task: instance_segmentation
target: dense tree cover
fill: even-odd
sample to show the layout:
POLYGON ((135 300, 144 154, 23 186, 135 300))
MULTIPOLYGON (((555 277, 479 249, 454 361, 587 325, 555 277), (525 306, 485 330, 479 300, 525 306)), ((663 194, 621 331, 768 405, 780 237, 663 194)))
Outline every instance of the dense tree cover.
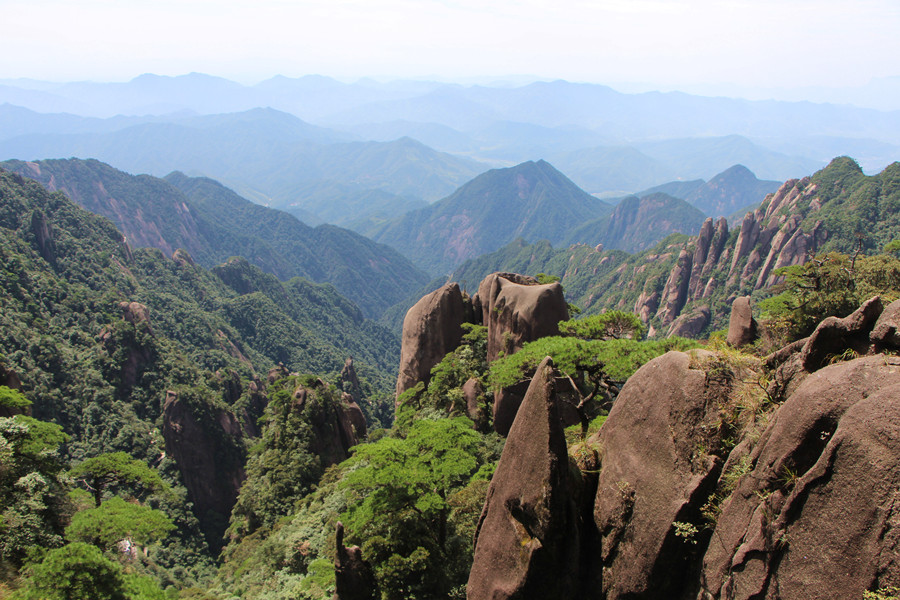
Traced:
POLYGON ((381 598, 385 600, 461 597, 472 559, 471 527, 465 526, 480 514, 485 488, 480 482, 488 480, 492 469, 488 468, 478 473, 479 468, 490 467, 493 456, 479 456, 480 436, 465 417, 417 420, 404 438, 388 437, 361 447, 348 466, 349 470, 342 484, 352 492, 349 508, 344 515, 349 539, 362 545, 364 557, 372 563, 381 598))
POLYGON ((831 252, 814 257, 804 265, 783 268, 779 272, 786 279, 776 287, 773 295, 759 303, 768 334, 772 338, 769 343, 776 347, 810 334, 819 322, 827 316, 846 316, 858 308, 863 302, 876 295, 880 295, 885 305, 900 297, 900 259, 886 254, 856 257, 835 252, 831 252))
POLYGON ((64 465, 58 453, 58 446, 69 439, 59 425, 43 422, 20 414, 13 417, 0 417, 0 566, 9 565, 16 567, 22 564, 31 546, 55 547, 61 544, 67 515, 70 509, 66 496, 68 490, 63 473, 64 465))
POLYGON ((251 202, 212 179, 188 177, 181 173, 171 173, 165 180, 148 175, 129 175, 98 160, 65 159, 32 162, 6 161, 1 166, 64 192, 73 200, 88 210, 111 219, 134 246, 159 248, 169 255, 177 248, 185 248, 199 265, 209 268, 235 255, 245 256, 254 265, 285 280, 298 276, 317 282, 329 282, 359 305, 368 316, 374 317, 424 283, 427 278, 399 253, 351 231, 332 226, 310 227, 289 214, 251 202))
POLYGON ((330 428, 334 419, 329 419, 340 407, 340 395, 333 386, 326 386, 311 377, 287 377, 270 385, 269 402, 262 420, 266 423, 261 438, 251 449, 246 466, 247 476, 231 516, 229 536, 239 539, 261 528, 270 529, 277 520, 293 512, 298 501, 311 492, 323 474, 327 458, 318 453, 323 442, 315 438, 323 431, 317 431, 314 422, 330 428), (302 404, 295 399, 294 390, 303 390, 306 395, 302 404))
MULTIPOLYGON (((392 334, 364 319, 356 306, 339 296, 331 285, 315 285, 298 278, 284 284, 244 262, 225 269, 240 276, 226 280, 185 260, 172 261, 156 250, 131 250, 110 222, 85 212, 60 194, 50 194, 35 183, 0 170, 0 362, 23 382, 21 392, 2 388, 3 415, 30 402, 34 419, 20 415, 4 422, 4 452, 16 457, 17 469, 5 470, 2 492, 3 560, 17 568, 33 543, 50 548, 62 545, 64 528, 77 506, 65 503, 65 490, 58 481, 63 468, 102 455, 123 452, 149 465, 168 490, 154 483, 149 490, 128 489, 176 525, 159 543, 146 570, 159 582, 189 586, 211 573, 213 560, 191 508, 175 461, 165 452, 160 427, 166 390, 174 390, 215 434, 219 429, 215 420, 202 417, 219 410, 231 411, 250 421, 258 416, 248 404, 247 381, 282 359, 289 367, 319 373, 333 380, 352 351, 364 393, 385 401, 400 344, 392 334), (48 463, 51 453, 41 450, 44 437, 55 452, 63 432, 68 436, 57 463, 48 463), (243 336, 244 331, 254 333, 262 326, 266 334, 243 336), (236 280, 249 287, 238 291, 236 280)), ((242 441, 230 438, 228 454, 243 455, 242 441)), ((363 411, 384 416, 383 406, 371 406, 362 398, 363 411)), ((98 480, 89 484, 103 500, 104 485, 98 480)))
POLYGON ((120 497, 114 496, 95 508, 80 511, 75 514, 66 530, 66 538, 73 542, 83 542, 92 544, 102 549, 111 550, 124 540, 130 545, 134 544, 145 546, 162 538, 174 528, 174 523, 165 513, 137 503, 127 502, 120 497))

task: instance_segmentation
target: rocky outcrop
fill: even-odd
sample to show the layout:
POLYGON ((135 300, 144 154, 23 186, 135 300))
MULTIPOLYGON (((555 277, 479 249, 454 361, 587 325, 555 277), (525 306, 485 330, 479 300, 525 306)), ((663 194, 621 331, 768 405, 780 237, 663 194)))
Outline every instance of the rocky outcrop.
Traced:
POLYGON ((900 349, 900 299, 887 306, 879 317, 870 335, 870 341, 873 343, 875 352, 881 352, 886 350, 890 350, 894 351, 900 349))
POLYGON ((472 600, 496 600, 518 598, 568 598, 583 597, 579 576, 579 555, 582 550, 578 506, 571 479, 565 439, 558 413, 552 362, 547 357, 539 366, 513 425, 487 493, 487 499, 476 531, 474 560, 467 586, 467 599, 472 600))
MULTIPOLYGON (((310 450, 321 459, 323 467, 339 463, 349 457, 349 450, 366 437, 366 422, 360 407, 347 395, 338 401, 330 402, 323 398, 313 401, 313 410, 308 411, 308 421, 313 433, 310 442, 310 450)), ((312 388, 300 386, 295 389, 292 395, 293 400, 291 411, 303 412, 311 398, 321 394, 327 394, 327 385, 320 381, 312 388)))
POLYGON ((701 333, 707 326, 710 322, 711 313, 709 306, 702 306, 687 314, 683 314, 674 321, 668 331, 667 337, 679 336, 680 337, 694 338, 699 337, 701 333))
POLYGON ((704 598, 809 598, 812 594, 824 598, 860 598, 863 590, 900 582, 900 453, 900 417, 895 400, 900 396, 900 359, 880 355, 829 366, 809 376, 778 410, 749 457, 752 470, 739 480, 736 489, 723 504, 702 568, 704 598))
POLYGON ((135 302, 126 302, 124 301, 119 303, 119 308, 122 312, 122 317, 125 321, 134 325, 145 324, 152 335, 153 333, 149 308, 143 304, 135 302))
POLYGON ((469 378, 462 387, 462 391, 466 402, 466 414, 473 422, 479 431, 484 431, 489 428, 491 408, 486 399, 483 387, 479 379, 475 378, 469 378))
POLYGON ((360 546, 345 546, 343 541, 344 535, 344 528, 342 523, 338 521, 336 535, 336 550, 334 563, 335 577, 335 592, 331 600, 374 600, 376 596, 376 583, 369 563, 363 560, 360 546))
POLYGON ((801 351, 800 359, 805 370, 811 372, 823 367, 831 357, 839 356, 848 349, 860 354, 868 353, 870 346, 869 336, 883 310, 880 298, 876 296, 865 302, 861 307, 845 318, 831 317, 826 318, 818 325, 801 351))
POLYGON ((679 352, 672 352, 648 362, 630 378, 621 391, 595 443, 604 450, 594 509, 595 522, 602 536, 602 550, 593 567, 603 572, 603 599, 643 598, 648 600, 688 597, 685 592, 696 586, 696 571, 692 572, 693 543, 679 536, 675 523, 699 523, 700 510, 715 487, 724 459, 724 449, 718 427, 719 405, 731 390, 728 378, 710 379, 702 366, 703 359, 713 355, 706 353, 698 354, 698 358, 679 352))
POLYGON ((660 307, 657 313, 662 325, 667 326, 677 318, 688 299, 689 286, 693 261, 692 254, 686 249, 682 249, 675 266, 671 272, 663 290, 660 307))
POLYGON ((56 265, 56 249, 54 240, 49 223, 45 215, 40 210, 36 210, 32 213, 31 224, 31 231, 34 237, 36 247, 41 256, 50 264, 56 265))
POLYGON ((752 314, 751 306, 749 297, 739 297, 734 300, 731 307, 731 313, 726 341, 730 345, 734 347, 739 348, 751 343, 757 339, 758 335, 758 325, 752 314))
POLYGON ((431 369, 449 352, 455 349, 460 343, 463 334, 462 323, 472 320, 471 304, 465 301, 457 283, 449 283, 422 298, 407 312, 403 325, 400 364, 396 390, 397 397, 420 382, 429 383, 431 369))
POLYGON ((362 389, 357 375, 352 357, 348 357, 340 374, 341 390, 350 395, 353 402, 359 402, 362 398, 362 389))
POLYGON ((527 342, 547 336, 559 334, 558 321, 568 319, 568 308, 561 285, 556 282, 542 285, 519 276, 512 277, 504 273, 495 273, 484 279, 479 287, 478 297, 482 310, 483 322, 488 328, 487 358, 490 363, 502 354, 513 354, 527 342))
POLYGON ((223 542, 222 537, 245 475, 243 468, 244 454, 242 439, 243 433, 239 421, 230 411, 214 408, 202 398, 180 398, 176 392, 169 391, 164 402, 162 431, 167 454, 175 460, 193 506, 194 513, 199 519, 208 543, 215 550, 221 549, 223 542))

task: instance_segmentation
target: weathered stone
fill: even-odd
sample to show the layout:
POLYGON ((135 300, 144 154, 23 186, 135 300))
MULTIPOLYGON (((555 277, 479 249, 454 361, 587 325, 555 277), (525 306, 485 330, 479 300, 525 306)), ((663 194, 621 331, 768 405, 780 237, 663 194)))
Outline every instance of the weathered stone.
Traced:
POLYGON ((356 372, 352 357, 348 357, 345 362, 340 375, 341 389, 349 394, 353 402, 359 402, 362 398, 361 386, 356 372))
POLYGON ((638 315, 642 322, 645 324, 649 323, 650 319, 656 312, 659 306, 659 293, 655 291, 650 293, 646 292, 642 292, 635 304, 633 312, 638 315))
MULTIPOLYGON (((535 283, 526 284, 518 283, 503 274, 492 274, 485 279, 478 288, 484 316, 484 323, 488 326, 487 361, 492 362, 502 353, 509 355, 515 353, 527 342, 547 336, 559 334, 558 321, 568 319, 568 306, 564 297, 562 287, 558 282, 542 285, 535 283)), ((512 279, 524 280, 517 276, 512 279)))
POLYGON ((207 415, 198 415, 193 412, 191 404, 181 400, 176 392, 168 390, 164 405, 162 430, 167 454, 174 458, 180 472, 195 514, 200 522, 210 546, 217 551, 223 546, 222 537, 245 475, 243 468, 243 457, 236 455, 235 449, 242 448, 243 431, 236 417, 229 411, 215 408, 210 421, 207 415))
POLYGON ((707 218, 703 224, 695 242, 695 250, 692 259, 692 267, 688 292, 690 297, 697 297, 702 291, 701 274, 709 253, 711 243, 714 235, 713 218, 707 218))
POLYGON ((123 302, 119 302, 119 308, 122 312, 122 316, 125 321, 134 325, 145 323, 152 334, 153 332, 149 308, 143 304, 135 302, 123 302))
POLYGON ((828 366, 808 376, 775 414, 750 455, 751 471, 738 480, 736 489, 723 504, 704 560, 701 577, 703 598, 723 599, 782 598, 786 600, 811 598, 860 598, 863 591, 883 584, 900 582, 900 512, 900 413, 895 402, 900 395, 900 359, 879 355, 828 366))
POLYGON ((31 224, 31 231, 34 236, 37 249, 41 255, 49 264, 56 264, 56 251, 54 239, 46 216, 40 210, 36 210, 32 213, 31 224))
POLYGON ((583 597, 579 589, 579 563, 580 541, 578 505, 572 493, 565 436, 558 415, 552 361, 547 357, 539 366, 516 418, 490 485, 482 514, 476 531, 474 559, 468 582, 467 595, 468 600, 491 600, 583 597))
POLYGON ((466 402, 466 414, 474 423, 478 430, 483 431, 487 428, 490 420, 489 415, 490 410, 486 402, 483 386, 478 378, 469 378, 462 387, 463 394, 466 402))
POLYGON ((668 278, 662 294, 660 307, 657 314, 663 325, 670 325, 680 313, 687 300, 692 264, 692 254, 683 248, 680 253, 676 264, 668 278))
POLYGON ((463 333, 462 325, 471 309, 467 310, 459 286, 455 283, 449 283, 422 298, 408 311, 404 320, 399 371, 396 388, 397 397, 420 382, 429 383, 431 369, 460 344, 463 333))
POLYGON ((718 407, 730 391, 726 378, 710 379, 700 365, 710 353, 695 351, 696 357, 680 352, 670 352, 645 364, 624 385, 597 439, 603 455, 594 508, 594 519, 602 537, 602 550, 593 567, 603 572, 603 597, 607 600, 639 598, 650 600, 688 597, 697 584, 694 572, 696 557, 692 551, 692 540, 677 536, 676 522, 701 524, 700 509, 712 493, 722 465, 718 407))
POLYGON ((697 338, 710 322, 711 314, 708 306, 702 306, 687 314, 683 314, 674 321, 668 331, 667 337, 671 337, 676 336, 688 338, 697 338))
POLYGON ((900 299, 889 304, 879 317, 870 335, 870 340, 876 347, 876 351, 891 350, 895 350, 900 349, 900 299))
POLYGON ((332 600, 374 600, 376 596, 376 586, 374 577, 369 563, 363 560, 360 547, 356 546, 346 547, 343 542, 344 536, 344 528, 342 523, 338 522, 336 528, 336 549, 334 565, 335 573, 335 592, 332 600))
POLYGON ((726 339, 727 343, 734 347, 739 348, 751 343, 758 338, 758 325, 752 314, 751 306, 749 297, 740 297, 735 299, 731 306, 731 312, 728 331, 726 339))
POLYGON ((183 267, 191 267, 195 266, 193 259, 189 253, 185 250, 181 248, 177 248, 172 255, 172 260, 178 264, 183 267))
POLYGON ((860 354, 866 354, 870 348, 869 335, 883 309, 880 298, 876 296, 868 300, 850 315, 844 318, 828 317, 819 324, 802 350, 801 357, 805 371, 813 372, 824 366, 830 356, 839 356, 848 348, 860 354))

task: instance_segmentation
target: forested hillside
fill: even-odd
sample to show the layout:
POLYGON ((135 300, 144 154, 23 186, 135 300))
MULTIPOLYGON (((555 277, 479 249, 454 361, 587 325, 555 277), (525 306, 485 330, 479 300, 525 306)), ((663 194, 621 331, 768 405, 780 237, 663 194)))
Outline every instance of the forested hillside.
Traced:
MULTIPOLYGON (((364 318, 359 308, 339 295, 333 286, 295 278, 283 283, 238 257, 210 271, 196 265, 185 250, 169 258, 156 249, 132 249, 109 220, 84 211, 60 193, 51 194, 34 181, 0 170, 0 363, 3 385, 21 389, 23 402, 3 403, 4 416, 27 409, 39 424, 24 425, 38 431, 45 420, 59 425, 60 433, 47 449, 52 452, 60 442, 63 465, 120 452, 152 466, 164 482, 140 498, 176 524, 155 538, 154 553, 146 567, 164 580, 188 583, 209 570, 224 527, 243 475, 248 442, 259 434, 257 421, 265 407, 266 373, 294 370, 323 376, 322 385, 339 390, 318 405, 340 416, 346 359, 354 356, 354 397, 372 424, 391 421, 389 391, 400 345, 395 336, 364 318)), ((34 517, 44 500, 30 507, 4 495, 0 527, 20 527, 20 534, 1 549, 3 564, 21 561, 30 536, 49 535, 48 546, 59 545, 61 529, 34 517)), ((110 490, 125 495, 139 493, 121 479, 110 490)))
POLYGON ((330 283, 361 307, 367 316, 376 316, 423 284, 428 279, 395 251, 347 230, 332 226, 309 227, 288 214, 252 203, 215 181, 204 178, 190 178, 176 171, 163 180, 147 175, 130 175, 95 160, 68 159, 31 162, 9 161, 3 163, 5 168, 39 181, 51 190, 61 190, 86 209, 110 218, 125 234, 131 246, 154 246, 170 256, 178 248, 186 249, 197 263, 208 268, 235 256, 242 256, 255 265, 281 279, 300 276, 316 282, 330 283))

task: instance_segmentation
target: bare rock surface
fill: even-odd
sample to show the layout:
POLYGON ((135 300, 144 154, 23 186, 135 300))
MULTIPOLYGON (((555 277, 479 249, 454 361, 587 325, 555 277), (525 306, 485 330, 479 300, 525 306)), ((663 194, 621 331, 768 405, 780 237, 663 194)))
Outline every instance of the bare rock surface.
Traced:
POLYGON ((242 428, 238 420, 231 412, 219 409, 213 410, 211 414, 196 415, 189 401, 180 398, 176 392, 169 391, 164 402, 162 431, 167 454, 173 457, 180 471, 195 513, 200 521, 210 547, 221 548, 223 542, 222 537, 240 488, 245 478, 242 456, 235 456, 234 449, 242 447, 242 428))
POLYGON ((751 453, 752 470, 738 481, 737 488, 723 505, 704 563, 701 578, 705 598, 749 599, 754 598, 860 598, 863 590, 900 582, 900 412, 896 403, 900 393, 900 358, 876 355, 822 368, 809 376, 780 408, 751 453))
POLYGON ((876 347, 877 351, 900 349, 900 299, 889 304, 879 317, 870 335, 870 340, 876 347))
POLYGON ((757 339, 758 335, 758 325, 752 314, 750 299, 749 297, 739 297, 734 300, 731 307, 731 312, 728 331, 726 339, 727 343, 734 347, 739 348, 751 343, 757 339))
POLYGON ((490 486, 476 533, 475 556, 467 587, 467 599, 474 600, 569 598, 581 597, 578 590, 579 526, 577 503, 571 488, 567 448, 557 409, 552 361, 548 357, 539 366, 514 422, 490 486))
POLYGON ((801 359, 806 370, 812 372, 825 365, 829 357, 842 354, 845 350, 850 349, 862 354, 868 352, 870 346, 869 335, 876 323, 883 309, 880 298, 876 296, 868 300, 849 316, 843 318, 829 317, 823 320, 817 327, 802 350, 801 359))
POLYGON ((374 600, 376 596, 376 585, 370 565, 363 560, 360 546, 345 546, 343 541, 344 535, 344 528, 342 523, 338 521, 336 535, 336 549, 334 565, 335 573, 335 591, 332 600, 374 600))
POLYGON ((460 343, 463 333, 462 324, 470 318, 471 308, 467 308, 458 284, 449 283, 422 298, 407 312, 403 325, 400 364, 396 390, 397 397, 420 382, 429 382, 431 369, 449 352, 455 349, 460 343))
POLYGON ((487 358, 490 363, 502 353, 508 355, 517 351, 527 342, 559 333, 558 322, 569 318, 568 309, 561 286, 558 282, 541 285, 535 279, 504 273, 495 273, 485 278, 480 285, 478 294, 482 308, 483 322, 488 328, 487 358))
MULTIPOLYGON (((692 567, 696 550, 689 541, 676 535, 675 522, 695 523, 699 521, 700 509, 714 488, 723 462, 717 423, 719 402, 728 394, 729 384, 708 379, 706 372, 695 363, 698 359, 686 353, 670 352, 647 363, 630 378, 621 391, 597 439, 603 457, 594 507, 594 519, 602 537, 602 552, 595 560, 595 568, 603 571, 602 591, 605 599, 666 599, 686 597, 696 584, 692 567)), ((711 354, 697 351, 699 359, 711 354)))
POLYGON ((680 336, 678 337, 697 338, 710 322, 711 314, 709 306, 701 306, 687 314, 683 314, 676 319, 671 325, 666 337, 680 336))

